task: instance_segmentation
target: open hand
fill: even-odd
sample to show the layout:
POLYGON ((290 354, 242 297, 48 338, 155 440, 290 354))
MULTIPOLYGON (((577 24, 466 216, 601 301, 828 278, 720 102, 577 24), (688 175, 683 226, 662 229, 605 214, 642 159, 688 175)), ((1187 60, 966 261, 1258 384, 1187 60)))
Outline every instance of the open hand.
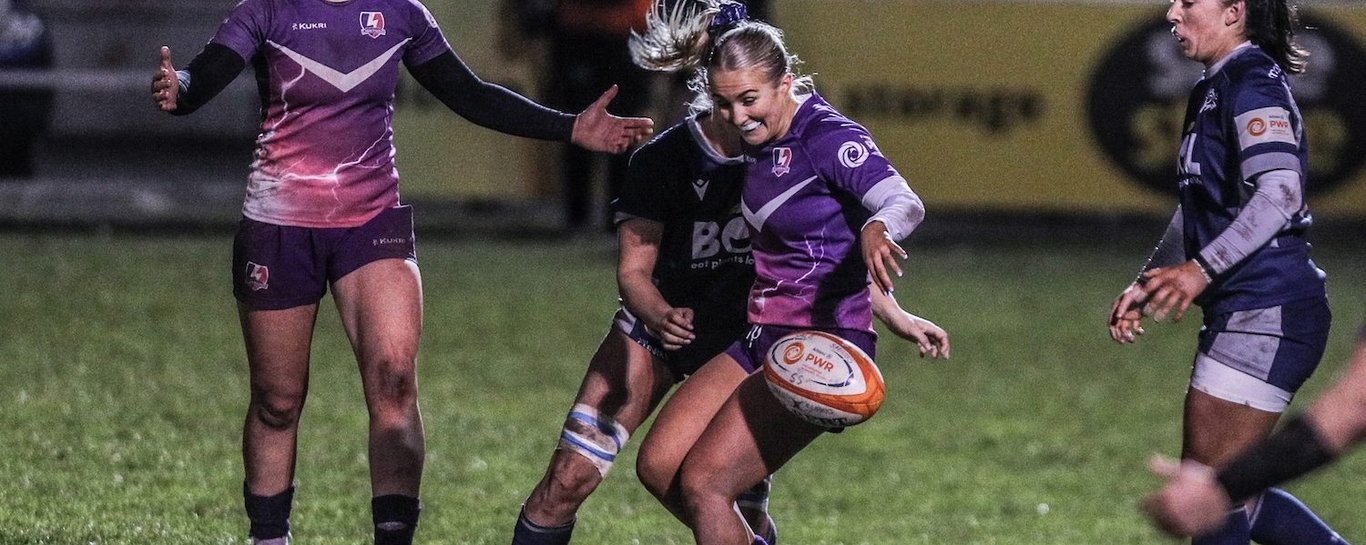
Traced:
POLYGON ((876 288, 885 293, 890 293, 894 291, 892 275, 899 277, 903 274, 902 270, 898 262, 898 258, 903 260, 908 257, 906 251, 893 240, 881 221, 870 221, 862 230, 860 234, 860 243, 864 260, 876 288))
POLYGON ((1149 462, 1149 468, 1152 473, 1165 480, 1164 486, 1144 499, 1142 506, 1143 511, 1161 531, 1175 537, 1190 537, 1205 534, 1221 527, 1227 519, 1231 504, 1231 500, 1216 480, 1214 470, 1200 463, 1190 460, 1177 461, 1154 455, 1149 462))
POLYGON ((157 71, 153 76, 151 90, 153 100, 162 111, 171 112, 177 108, 177 102, 179 87, 179 80, 171 61, 171 55, 169 47, 163 45, 160 49, 160 64, 157 71))
POLYGON ((607 112, 606 107, 618 93, 618 87, 614 84, 602 96, 576 117, 572 131, 571 142, 588 150, 612 153, 621 153, 631 146, 649 137, 653 131, 653 121, 644 117, 619 117, 607 112))

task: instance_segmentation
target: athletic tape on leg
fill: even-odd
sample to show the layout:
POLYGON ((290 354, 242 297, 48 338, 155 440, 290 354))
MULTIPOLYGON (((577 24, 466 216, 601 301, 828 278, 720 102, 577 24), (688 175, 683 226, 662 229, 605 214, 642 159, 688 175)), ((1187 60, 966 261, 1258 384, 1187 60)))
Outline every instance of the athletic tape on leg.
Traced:
POLYGON ((560 439, 560 447, 576 452, 588 459, 604 477, 614 463, 616 457, 630 436, 626 429, 610 417, 600 414, 596 408, 586 404, 575 404, 566 419, 560 439))

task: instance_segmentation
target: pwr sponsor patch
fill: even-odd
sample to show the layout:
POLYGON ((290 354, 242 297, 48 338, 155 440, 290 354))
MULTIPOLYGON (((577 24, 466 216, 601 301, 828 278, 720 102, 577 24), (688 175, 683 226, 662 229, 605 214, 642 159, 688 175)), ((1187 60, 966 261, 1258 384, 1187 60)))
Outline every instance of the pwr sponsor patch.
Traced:
POLYGON ((1298 145, 1298 139, 1288 111, 1280 107, 1267 107, 1250 111, 1235 117, 1235 124, 1237 128, 1240 148, 1244 150, 1255 145, 1274 142, 1281 142, 1293 145, 1298 145))

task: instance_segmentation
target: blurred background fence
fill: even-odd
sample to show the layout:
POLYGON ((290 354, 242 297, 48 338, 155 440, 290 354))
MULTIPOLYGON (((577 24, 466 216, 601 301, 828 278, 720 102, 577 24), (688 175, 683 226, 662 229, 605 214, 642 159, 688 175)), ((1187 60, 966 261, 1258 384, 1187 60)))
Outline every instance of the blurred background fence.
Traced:
MULTIPOLYGON (((1170 180, 1186 95, 1200 68, 1181 58, 1163 20, 1164 2, 774 0, 772 14, 826 98, 872 131, 881 147, 936 212, 957 217, 1068 218, 1165 218, 1172 206, 1170 180)), ((16 0, 12 10, 0 16, 15 28, 25 11, 39 15, 51 39, 50 67, 0 63, 0 96, 50 91, 47 125, 32 150, 32 172, 0 179, 0 222, 11 224, 231 225, 237 216, 258 119, 258 100, 250 70, 207 107, 184 119, 158 113, 149 103, 148 88, 160 44, 170 45, 179 67, 189 62, 235 2, 228 0, 16 0)), ((398 91, 394 124, 404 199, 428 209, 419 220, 428 227, 554 229, 560 220, 556 145, 503 136, 474 126, 450 112, 407 79, 398 91)), ((1309 199, 1321 223, 1362 225, 1366 214, 1366 8, 1363 2, 1302 1, 1305 30, 1301 40, 1313 50, 1311 72, 1295 81, 1313 151, 1309 199)), ((500 20, 498 0, 426 0, 454 48, 483 78, 544 99, 544 43, 511 40, 500 20)), ((0 101, 0 126, 17 129, 16 97, 0 101)), ((676 105, 657 103, 655 119, 663 126, 676 105)), ((19 160, 7 147, 5 161, 19 160)))

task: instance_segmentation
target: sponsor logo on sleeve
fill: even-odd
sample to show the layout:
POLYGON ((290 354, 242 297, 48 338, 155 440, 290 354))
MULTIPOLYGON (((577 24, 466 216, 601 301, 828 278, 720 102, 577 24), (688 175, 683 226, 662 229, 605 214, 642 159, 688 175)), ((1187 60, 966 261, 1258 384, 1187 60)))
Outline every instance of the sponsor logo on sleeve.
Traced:
POLYGON ((846 168, 853 169, 863 165, 866 161, 870 154, 868 148, 862 144, 857 142, 850 141, 845 143, 839 148, 838 155, 840 161, 846 168))
POLYGON ((1268 107, 1250 111, 1235 117, 1235 124, 1238 128, 1238 135, 1240 147, 1244 149, 1261 144, 1277 142, 1297 145, 1298 141, 1290 115, 1286 109, 1279 107, 1268 107))
POLYGON ((372 38, 377 38, 386 34, 385 25, 385 19, 382 12, 364 11, 360 13, 361 33, 372 38))

